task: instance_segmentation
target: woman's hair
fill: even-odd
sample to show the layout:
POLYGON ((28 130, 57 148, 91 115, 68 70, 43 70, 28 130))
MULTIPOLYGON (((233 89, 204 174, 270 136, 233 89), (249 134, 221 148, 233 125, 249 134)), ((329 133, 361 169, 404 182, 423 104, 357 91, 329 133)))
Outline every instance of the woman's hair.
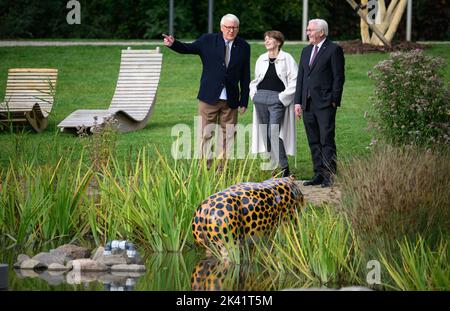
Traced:
POLYGON ((266 36, 274 39, 278 41, 280 43, 279 50, 283 46, 285 39, 283 34, 279 31, 275 30, 270 30, 272 31, 266 31, 264 34, 264 40, 266 36))

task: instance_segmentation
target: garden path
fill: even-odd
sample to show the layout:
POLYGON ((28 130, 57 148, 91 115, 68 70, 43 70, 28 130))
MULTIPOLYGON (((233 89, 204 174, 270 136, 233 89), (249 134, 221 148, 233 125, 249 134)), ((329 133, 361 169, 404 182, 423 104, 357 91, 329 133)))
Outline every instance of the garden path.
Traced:
POLYGON ((339 203, 341 197, 341 193, 338 185, 333 185, 332 187, 322 188, 320 185, 316 186, 303 186, 303 181, 297 181, 303 194, 304 194, 305 198, 307 204, 310 203, 314 205, 320 205, 324 203, 327 203, 331 205, 335 205, 339 203))

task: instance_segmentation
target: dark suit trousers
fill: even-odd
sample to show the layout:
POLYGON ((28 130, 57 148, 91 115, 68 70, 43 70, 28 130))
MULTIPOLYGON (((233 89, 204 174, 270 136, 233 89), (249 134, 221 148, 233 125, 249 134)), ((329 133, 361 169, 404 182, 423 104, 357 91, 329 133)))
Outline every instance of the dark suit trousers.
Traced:
POLYGON ((315 106, 310 97, 308 101, 306 108, 303 112, 303 120, 312 158, 314 171, 315 175, 321 175, 326 179, 330 178, 330 175, 336 173, 336 156, 335 133, 335 126, 336 108, 331 106, 319 109, 315 106))

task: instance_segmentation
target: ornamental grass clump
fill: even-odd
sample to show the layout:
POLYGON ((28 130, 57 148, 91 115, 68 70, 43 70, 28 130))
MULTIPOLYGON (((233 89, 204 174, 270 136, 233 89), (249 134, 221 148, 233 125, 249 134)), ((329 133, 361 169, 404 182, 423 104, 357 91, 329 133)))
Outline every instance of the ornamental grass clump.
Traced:
POLYGON ((391 54, 389 58, 378 63, 369 75, 375 82, 375 93, 373 99, 373 103, 376 113, 373 117, 373 124, 381 138, 396 145, 413 145, 426 146, 445 145, 450 142, 450 109, 448 97, 449 93, 448 83, 444 83, 444 71, 446 64, 442 58, 425 55, 422 50, 413 50, 406 52, 396 52, 391 54))
POLYGON ((400 241, 406 236, 413 240, 419 235, 426 237, 431 246, 439 241, 441 237, 449 234, 450 230, 450 165, 448 152, 434 153, 430 151, 412 148, 385 146, 377 146, 368 157, 354 159, 342 165, 339 176, 342 195, 340 209, 348 218, 357 236, 366 246, 384 248, 391 246, 397 248, 395 241, 400 241))

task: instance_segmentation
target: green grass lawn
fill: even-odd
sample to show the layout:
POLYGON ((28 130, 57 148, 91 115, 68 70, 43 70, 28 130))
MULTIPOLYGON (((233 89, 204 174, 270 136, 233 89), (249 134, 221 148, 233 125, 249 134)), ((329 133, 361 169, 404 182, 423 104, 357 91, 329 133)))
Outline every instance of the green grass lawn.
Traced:
MULTIPOLYGON (((0 47, 0 101, 4 98, 8 68, 20 67, 42 67, 57 68, 59 72, 55 102, 47 129, 41 134, 22 135, 18 133, 4 132, 0 134, 0 166, 5 167, 9 157, 14 157, 19 152, 35 156, 44 162, 59 154, 68 154, 68 150, 73 150, 72 156, 77 157, 87 140, 59 132, 56 125, 75 109, 95 109, 108 107, 114 92, 119 69, 121 46, 72 46, 70 47, 0 47)), ((137 150, 143 147, 157 148, 163 153, 169 154, 174 138, 170 136, 173 125, 183 123, 193 127, 193 117, 197 114, 197 94, 201 70, 201 63, 199 57, 192 55, 180 55, 162 46, 163 57, 163 66, 155 109, 146 128, 139 131, 119 135, 117 146, 118 156, 126 156, 132 150, 137 150)), ((380 60, 387 58, 388 54, 374 53, 362 55, 346 55, 346 78, 342 103, 342 107, 338 110, 336 125, 336 138, 338 155, 341 159, 365 153, 371 140, 371 133, 366 130, 367 124, 364 114, 372 111, 370 100, 373 89, 373 83, 366 74, 380 60)), ((292 170, 298 178, 308 178, 312 172, 311 161, 302 122, 297 122, 297 157, 290 159, 292 170)), ((450 45, 436 45, 427 50, 428 54, 444 57, 448 63, 450 45)), ((252 73, 257 58, 266 49, 260 44, 252 44, 252 73)), ((253 106, 250 101, 248 111, 239 117, 239 122, 245 125, 251 123, 253 106)), ((303 45, 286 45, 284 49, 298 59, 303 45)), ((450 72, 447 67, 445 79, 449 80, 450 72)))

